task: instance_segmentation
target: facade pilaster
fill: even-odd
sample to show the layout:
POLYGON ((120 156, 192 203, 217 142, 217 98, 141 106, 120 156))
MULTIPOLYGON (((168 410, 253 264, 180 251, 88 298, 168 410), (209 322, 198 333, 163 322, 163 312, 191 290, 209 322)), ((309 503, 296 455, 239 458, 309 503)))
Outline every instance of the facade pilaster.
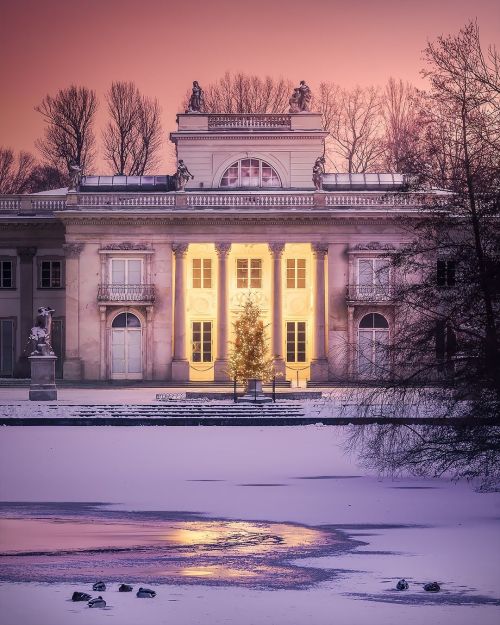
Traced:
POLYGON ((217 301, 217 357, 214 366, 214 381, 226 381, 230 378, 227 371, 228 361, 228 309, 227 286, 227 258, 231 248, 231 243, 222 242, 214 244, 218 258, 218 278, 217 301))
POLYGON ((172 367, 172 381, 184 382, 189 380, 189 363, 186 356, 186 312, 185 289, 185 258, 189 244, 187 243, 172 243, 172 250, 175 256, 175 279, 174 302, 174 345, 172 367))
POLYGON ((15 375, 18 377, 30 377, 30 366, 25 349, 32 328, 34 324, 34 264, 33 260, 37 252, 37 247, 18 247, 17 252, 19 259, 20 283, 19 282, 20 304, 20 323, 19 325, 21 350, 15 368, 15 375))
POLYGON ((316 265, 315 269, 314 318, 315 322, 313 348, 313 357, 311 363, 311 381, 324 381, 328 380, 328 365, 326 343, 326 327, 325 318, 326 314, 325 297, 325 261, 328 251, 328 245, 321 243, 312 243, 312 249, 316 265))
POLYGON ((74 242, 63 244, 63 249, 65 256, 65 273, 66 277, 65 292, 66 321, 65 326, 65 357, 63 365, 63 378, 70 380, 81 380, 83 376, 83 364, 80 355, 80 322, 79 313, 80 291, 80 255, 84 247, 84 243, 74 242))
POLYGON ((275 374, 285 377, 285 361, 283 355, 283 316, 282 312, 283 308, 282 281, 282 257, 285 245, 283 242, 274 242, 269 244, 269 249, 272 255, 273 261, 272 305, 272 338, 272 343, 275 374))

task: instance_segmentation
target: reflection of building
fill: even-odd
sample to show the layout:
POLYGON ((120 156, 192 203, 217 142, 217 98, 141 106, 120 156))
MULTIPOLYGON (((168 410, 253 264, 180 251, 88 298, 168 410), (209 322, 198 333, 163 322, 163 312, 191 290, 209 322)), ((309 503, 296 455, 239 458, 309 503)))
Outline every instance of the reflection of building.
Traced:
POLYGON ((77 192, 62 191, 0 198, 1 247, 0 256, 0 375, 25 374, 22 352, 36 306, 49 305, 56 309, 53 346, 63 358, 65 379, 224 380, 233 316, 247 293, 252 293, 264 310, 278 370, 295 379, 297 369, 300 377, 320 382, 360 375, 377 376, 384 363, 383 343, 390 340, 393 323, 391 292, 393 278, 386 260, 402 238, 395 219, 421 202, 419 196, 399 193, 402 176, 387 174, 325 174, 322 191, 313 191, 311 172, 316 158, 322 154, 324 134, 317 113, 276 115, 179 114, 177 131, 171 135, 179 154, 194 175, 184 192, 173 191, 170 177, 86 177, 77 192))

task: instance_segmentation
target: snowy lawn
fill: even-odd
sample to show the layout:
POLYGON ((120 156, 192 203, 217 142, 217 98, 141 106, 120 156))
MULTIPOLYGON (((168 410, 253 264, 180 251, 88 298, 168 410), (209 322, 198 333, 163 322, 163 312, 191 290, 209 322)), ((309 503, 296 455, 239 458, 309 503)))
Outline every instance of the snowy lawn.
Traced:
MULTIPOLYGON (((219 564, 207 575, 196 552, 192 557, 189 585, 167 570, 165 585, 154 584, 158 597, 142 601, 132 593, 117 593, 117 584, 128 579, 117 578, 105 593, 93 593, 88 583, 72 584, 66 567, 57 572, 57 553, 48 569, 59 583, 11 582, 4 570, 0 587, 0 625, 60 625, 116 622, 120 625, 193 624, 345 625, 438 624, 497 624, 500 620, 500 561, 500 493, 477 494, 469 484, 452 484, 446 480, 384 479, 364 473, 356 459, 343 453, 343 427, 227 428, 5 427, 0 430, 0 499, 7 502, 101 502, 118 519, 158 511, 202 523, 202 533, 218 532, 231 521, 262 521, 268 524, 234 524, 238 537, 250 527, 284 539, 279 548, 286 547, 289 528, 297 524, 303 537, 339 536, 359 542, 339 551, 331 543, 328 549, 289 551, 295 559, 284 563, 290 570, 288 587, 282 589, 270 570, 250 585, 243 574, 256 568, 254 544, 230 576, 234 545, 220 540, 217 546, 219 564), (86 605, 68 601, 74 589, 105 596, 108 608, 89 611, 86 605), (435 595, 423 592, 422 583, 436 580, 442 584, 442 591, 435 595), (310 569, 312 582, 302 585, 293 570, 310 569), (400 576, 410 581, 410 590, 402 593, 392 590, 400 576)), ((82 547, 88 513, 75 506, 83 530, 72 539, 74 548, 82 547)), ((11 523, 9 539, 27 545, 28 532, 11 523)), ((259 564, 268 565, 273 556, 272 540, 263 552, 259 564)), ((31 503, 24 509, 30 522, 37 516, 31 503)), ((123 529, 115 529, 112 544, 123 539, 123 529)), ((7 505, 2 508, 7 516, 22 516, 7 505)), ((104 556, 96 554, 96 571, 101 571, 104 556)), ((48 538, 39 534, 54 551, 54 533, 48 538)), ((68 547, 61 531, 58 549, 68 547)), ((149 532, 144 520, 141 534, 149 532)), ((51 519, 49 532, 58 526, 51 519)), ((149 584, 146 571, 143 585, 149 584)))

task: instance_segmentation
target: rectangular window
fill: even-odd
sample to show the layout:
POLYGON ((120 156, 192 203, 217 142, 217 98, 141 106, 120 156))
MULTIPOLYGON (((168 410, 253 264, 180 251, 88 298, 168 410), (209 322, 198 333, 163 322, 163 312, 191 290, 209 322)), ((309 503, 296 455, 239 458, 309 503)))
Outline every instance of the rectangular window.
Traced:
POLYGON ((306 322, 302 321, 295 322, 286 322, 286 358, 287 362, 298 363, 302 363, 306 362, 306 322))
POLYGON ((456 339, 455 334, 450 324, 443 320, 439 320, 436 322, 435 345, 436 358, 438 362, 438 371, 451 373, 453 369, 453 359, 456 353, 456 339))
POLYGON ((192 323, 192 362, 199 363, 208 363, 212 362, 212 321, 197 321, 192 323))
POLYGON ((456 264, 454 260, 450 260, 438 259, 437 262, 436 272, 437 287, 448 287, 455 286, 456 282, 456 264))
POLYGON ((41 260, 40 265, 40 288, 62 288, 62 261, 58 260, 41 260))
POLYGON ((201 259, 193 259, 193 288, 197 288, 212 289, 212 263, 211 259, 201 259))
POLYGON ((9 260, 0 260, 0 288, 10 289, 14 287, 14 265, 13 261, 9 260))
POLYGON ((262 260, 253 258, 251 259, 237 259, 237 288, 243 288, 258 289, 262 288, 262 260))
POLYGON ((306 284, 306 259, 287 259, 287 288, 291 289, 298 288, 305 288, 306 284))
POLYGON ((111 284, 122 285, 138 285, 142 284, 142 259, 111 259, 110 278, 111 284))
POLYGON ((0 319, 0 375, 5 376, 13 376, 14 351, 14 322, 10 319, 0 319))
POLYGON ((389 294, 390 276, 390 268, 388 259, 384 258, 367 258, 358 260, 357 292, 359 297, 375 297, 389 294))

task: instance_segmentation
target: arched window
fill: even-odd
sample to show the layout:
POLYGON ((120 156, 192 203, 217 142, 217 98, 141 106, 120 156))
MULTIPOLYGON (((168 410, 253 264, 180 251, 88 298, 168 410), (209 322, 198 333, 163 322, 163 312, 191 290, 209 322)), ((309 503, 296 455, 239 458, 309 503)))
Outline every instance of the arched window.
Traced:
POLYGON ((140 319, 139 321, 138 317, 131 313, 121 313, 115 317, 112 323, 112 328, 140 328, 141 326, 140 319))
POLYGON ((358 371, 363 377, 380 378, 388 377, 389 369, 389 360, 387 351, 389 340, 389 325, 385 317, 378 313, 368 313, 360 320, 358 332, 358 371))
POLYGON ((220 187, 225 188, 258 188, 281 187, 282 185, 279 176, 274 168, 263 160, 247 158, 234 163, 225 171, 220 183, 220 187))

